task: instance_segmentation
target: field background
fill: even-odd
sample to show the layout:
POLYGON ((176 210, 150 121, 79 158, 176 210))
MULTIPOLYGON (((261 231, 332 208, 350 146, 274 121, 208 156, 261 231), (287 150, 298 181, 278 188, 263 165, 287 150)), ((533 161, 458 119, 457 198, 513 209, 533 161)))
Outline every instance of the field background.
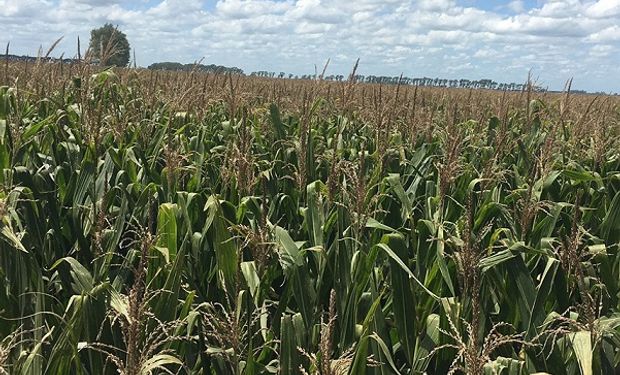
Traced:
POLYGON ((38 63, 5 63, 0 71, 0 200, 0 372, 15 374, 276 374, 449 374, 611 374, 620 370, 620 98, 614 97, 534 92, 529 84, 520 92, 429 88, 315 80, 283 80, 229 75, 125 69, 105 70, 82 64, 38 63))

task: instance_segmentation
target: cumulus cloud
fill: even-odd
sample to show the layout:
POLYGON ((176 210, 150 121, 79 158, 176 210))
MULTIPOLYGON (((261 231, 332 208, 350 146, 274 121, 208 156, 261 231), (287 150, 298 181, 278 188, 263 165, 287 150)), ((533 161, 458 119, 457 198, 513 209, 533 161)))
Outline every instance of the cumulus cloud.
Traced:
POLYGON ((52 2, 40 0, 25 0, 21 1, 9 0, 0 0, 0 19, 5 19, 9 23, 13 20, 23 17, 34 16, 38 16, 41 10, 50 6, 52 2))
POLYGON ((592 4, 587 7, 585 13, 589 16, 597 18, 609 18, 616 17, 620 16, 620 0, 600 0, 592 4))
POLYGON ((516 13, 521 13, 525 11, 526 9, 524 1, 520 0, 513 0, 515 1, 511 1, 507 4, 507 8, 516 13))
POLYGON ((223 17, 233 19, 239 19, 250 18, 257 15, 272 14, 281 14, 292 8, 291 4, 292 3, 266 0, 249 1, 239 0, 223 0, 217 2, 216 7, 217 12, 223 17))
POLYGON ((589 36, 589 40, 596 42, 620 42, 620 26, 616 25, 605 28, 597 32, 593 33, 589 36))
POLYGON ((239 66, 247 71, 262 70, 284 71, 299 74, 313 72, 314 64, 322 65, 327 58, 333 58, 329 68, 335 73, 346 74, 357 57, 361 58, 360 73, 380 75, 437 76, 448 78, 489 78, 501 81, 522 81, 531 68, 551 87, 561 88, 566 79, 575 76, 575 83, 583 82, 584 88, 620 91, 613 83, 620 80, 616 62, 620 57, 620 0, 539 0, 535 1, 505 0, 486 8, 471 0, 123 0, 0 0, 0 23, 3 27, 0 44, 11 41, 12 52, 33 55, 42 43, 46 47, 62 35, 66 36, 56 51, 68 55, 75 53, 77 36, 86 41, 91 29, 107 22, 113 23, 126 33, 141 65, 164 60, 191 62, 205 57, 206 62, 239 66))

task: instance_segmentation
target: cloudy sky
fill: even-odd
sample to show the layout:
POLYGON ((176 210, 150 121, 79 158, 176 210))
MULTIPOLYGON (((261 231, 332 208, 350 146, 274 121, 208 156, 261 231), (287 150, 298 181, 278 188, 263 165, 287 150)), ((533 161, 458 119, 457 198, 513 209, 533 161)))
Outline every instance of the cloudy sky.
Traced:
POLYGON ((347 74, 357 58, 361 59, 359 74, 396 75, 478 79, 489 78, 501 82, 524 82, 530 69, 541 84, 552 89, 561 89, 567 79, 574 77, 574 88, 620 92, 620 0, 517 0, 513 1, 437 0, 105 0, 0 0, 1 46, 10 41, 11 53, 35 55, 41 45, 45 51, 60 35, 65 37, 56 50, 56 55, 75 56, 78 35, 86 46, 92 28, 110 21, 126 33, 140 65, 145 66, 158 61, 175 61, 189 63, 204 58, 203 62, 240 67, 247 72, 262 70, 299 74, 313 73, 315 64, 321 66, 331 57, 330 74, 347 74))

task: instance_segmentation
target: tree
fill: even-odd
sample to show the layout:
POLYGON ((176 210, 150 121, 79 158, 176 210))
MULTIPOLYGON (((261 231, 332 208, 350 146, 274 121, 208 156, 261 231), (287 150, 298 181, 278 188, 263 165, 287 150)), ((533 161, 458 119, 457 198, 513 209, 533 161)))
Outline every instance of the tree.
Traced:
POLYGON ((130 47, 126 35, 111 24, 107 23, 102 27, 91 30, 91 36, 89 48, 91 53, 94 58, 99 60, 100 64, 106 66, 115 66, 124 67, 128 65, 130 56, 130 47))

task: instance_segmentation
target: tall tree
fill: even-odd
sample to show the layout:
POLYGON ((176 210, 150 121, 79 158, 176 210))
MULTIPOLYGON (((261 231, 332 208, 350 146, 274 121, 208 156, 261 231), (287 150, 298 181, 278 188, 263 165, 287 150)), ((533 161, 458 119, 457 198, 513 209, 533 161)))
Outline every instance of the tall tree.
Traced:
POLYGON ((106 66, 115 66, 124 67, 128 65, 130 57, 130 47, 126 35, 110 23, 106 23, 104 26, 92 30, 89 49, 93 57, 99 60, 100 64, 106 66))

